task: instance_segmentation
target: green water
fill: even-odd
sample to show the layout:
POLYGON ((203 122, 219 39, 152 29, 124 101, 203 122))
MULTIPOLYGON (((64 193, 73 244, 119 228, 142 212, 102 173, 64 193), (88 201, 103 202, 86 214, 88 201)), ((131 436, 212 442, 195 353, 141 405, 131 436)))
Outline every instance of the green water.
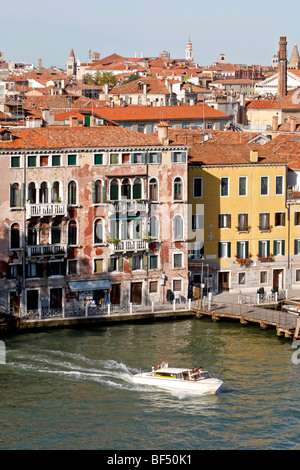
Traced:
POLYGON ((237 449, 296 449, 300 443, 300 365, 294 364, 292 342, 277 338, 274 330, 261 331, 258 327, 243 326, 239 324, 213 323, 208 320, 189 319, 178 321, 113 325, 81 330, 70 329, 21 334, 3 338, 6 350, 6 363, 0 365, 0 398, 1 416, 0 449, 61 449, 152 450, 237 449), (221 391, 215 395, 195 397, 134 385, 130 377, 141 369, 147 370, 162 360, 168 361, 171 367, 202 366, 224 381, 221 391))

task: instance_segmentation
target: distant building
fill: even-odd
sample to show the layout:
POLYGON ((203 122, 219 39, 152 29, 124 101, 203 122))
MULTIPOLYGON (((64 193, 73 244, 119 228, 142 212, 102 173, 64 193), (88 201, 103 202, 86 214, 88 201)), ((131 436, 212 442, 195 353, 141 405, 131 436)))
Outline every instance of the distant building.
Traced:
POLYGON ((192 43, 189 37, 188 43, 187 41, 186 52, 186 60, 192 61, 194 60, 193 57, 193 52, 192 43))

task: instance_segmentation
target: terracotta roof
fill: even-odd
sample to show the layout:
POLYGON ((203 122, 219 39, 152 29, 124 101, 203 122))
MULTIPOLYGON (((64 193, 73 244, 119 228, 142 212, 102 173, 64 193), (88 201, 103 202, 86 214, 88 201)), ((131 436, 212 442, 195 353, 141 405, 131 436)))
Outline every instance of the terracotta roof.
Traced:
POLYGON ((104 117, 117 122, 140 121, 151 121, 160 122, 161 120, 168 121, 196 120, 201 121, 203 120, 203 114, 205 119, 217 119, 228 120, 229 116, 207 105, 202 106, 163 106, 153 107, 147 106, 117 107, 119 108, 111 107, 104 107, 98 113, 104 117))
POLYGON ((165 84, 165 80, 151 77, 143 77, 130 82, 115 86, 110 90, 109 94, 119 95, 122 94, 140 94, 144 91, 140 89, 139 84, 147 85, 147 94, 168 94, 170 93, 168 89, 165 84))
POLYGON ((107 147, 121 147, 152 146, 160 146, 161 144, 155 135, 147 135, 117 127, 94 127, 90 128, 80 127, 47 127, 45 128, 19 129, 13 129, 14 140, 10 141, 0 141, 0 152, 3 150, 44 150, 55 149, 59 150, 64 149, 87 149, 107 147))

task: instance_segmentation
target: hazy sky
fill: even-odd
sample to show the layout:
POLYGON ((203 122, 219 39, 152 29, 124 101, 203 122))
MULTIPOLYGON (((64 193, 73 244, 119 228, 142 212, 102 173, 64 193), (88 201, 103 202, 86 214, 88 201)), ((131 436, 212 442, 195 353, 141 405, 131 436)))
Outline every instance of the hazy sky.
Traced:
POLYGON ((171 53, 171 58, 184 58, 187 41, 190 35, 193 46, 195 61, 202 65, 209 65, 218 59, 220 53, 226 53, 227 62, 269 65, 273 55, 277 53, 279 36, 287 36, 289 57, 295 42, 300 47, 300 0, 255 0, 249 1, 239 0, 191 0, 185 2, 181 0, 115 0, 111 1, 97 0, 52 0, 48 2, 44 0, 15 0, 11 3, 4 0, 0 0, 1 14, 1 33, 0 50, 5 54, 3 59, 37 64, 37 59, 42 58, 44 68, 53 65, 65 68, 71 48, 74 48, 75 56, 83 62, 88 61, 88 49, 99 52, 102 58, 115 52, 125 57, 134 57, 135 53, 139 56, 158 56, 163 49, 171 53))

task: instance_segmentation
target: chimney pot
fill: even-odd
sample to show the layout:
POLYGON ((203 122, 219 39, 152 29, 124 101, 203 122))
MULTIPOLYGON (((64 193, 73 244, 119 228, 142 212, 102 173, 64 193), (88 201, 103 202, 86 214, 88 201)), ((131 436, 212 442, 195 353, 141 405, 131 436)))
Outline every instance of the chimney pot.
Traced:
POLYGON ((257 163, 258 161, 258 150, 250 150, 250 162, 253 163, 257 163))

